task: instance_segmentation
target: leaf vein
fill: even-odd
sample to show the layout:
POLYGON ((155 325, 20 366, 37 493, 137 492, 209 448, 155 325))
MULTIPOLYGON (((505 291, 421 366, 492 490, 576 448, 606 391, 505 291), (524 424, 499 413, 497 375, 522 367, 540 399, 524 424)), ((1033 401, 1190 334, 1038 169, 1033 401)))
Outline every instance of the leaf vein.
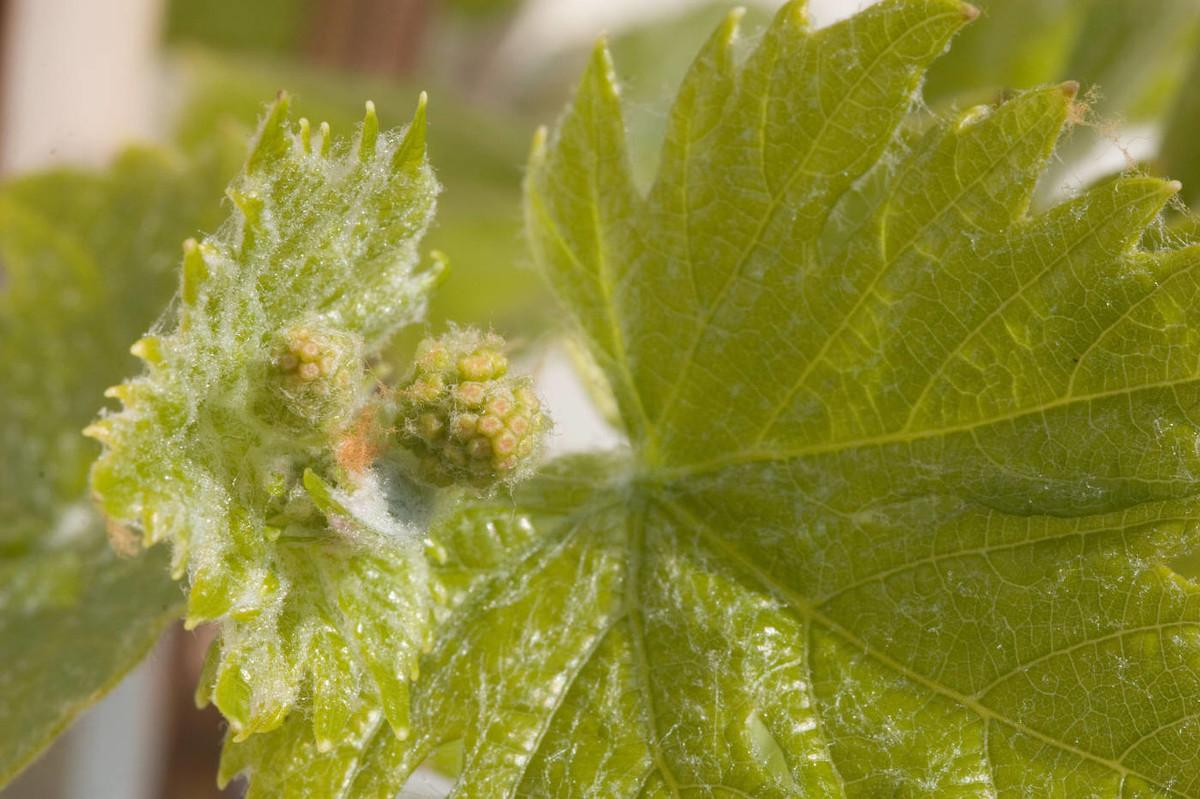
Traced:
POLYGON ((871 646, 852 631, 813 606, 806 598, 778 582, 726 542, 704 522, 673 501, 662 500, 665 510, 721 551, 732 561, 738 564, 768 591, 790 607, 800 616, 819 624, 856 649, 906 679, 919 684, 931 692, 960 705, 973 712, 983 720, 992 719, 1024 735, 1035 738, 1046 744, 1105 767, 1122 776, 1134 776, 1172 795, 1190 799, 1176 788, 1126 765, 1059 739, 988 707, 975 699, 914 670, 879 648, 871 646))

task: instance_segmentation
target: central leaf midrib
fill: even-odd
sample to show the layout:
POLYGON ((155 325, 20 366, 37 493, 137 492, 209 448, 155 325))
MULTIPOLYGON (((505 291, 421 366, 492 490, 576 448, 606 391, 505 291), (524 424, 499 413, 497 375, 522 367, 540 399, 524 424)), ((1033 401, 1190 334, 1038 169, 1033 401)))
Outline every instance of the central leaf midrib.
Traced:
POLYGON ((631 671, 642 700, 643 720, 646 730, 646 741, 654 766, 675 798, 681 797, 680 786, 668 764, 661 749, 656 707, 651 686, 651 671, 645 640, 645 633, 642 623, 642 606, 640 594, 641 567, 645 540, 645 522, 649 492, 635 488, 632 509, 625 517, 626 571, 624 579, 624 614, 630 630, 631 647, 634 660, 631 671))

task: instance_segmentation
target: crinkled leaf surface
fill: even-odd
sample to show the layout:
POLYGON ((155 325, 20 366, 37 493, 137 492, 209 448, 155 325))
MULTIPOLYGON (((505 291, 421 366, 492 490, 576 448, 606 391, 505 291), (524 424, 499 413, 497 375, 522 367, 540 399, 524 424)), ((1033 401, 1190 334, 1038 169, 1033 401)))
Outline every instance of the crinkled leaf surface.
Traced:
MULTIPOLYGON (((521 167, 533 122, 523 116, 508 116, 492 103, 485 106, 455 93, 452 87, 434 85, 437 112, 428 132, 429 157, 445 190, 438 197, 437 220, 424 240, 427 248, 444 250, 452 256, 453 267, 429 302, 428 320, 437 325, 451 319, 460 324, 493 325, 510 335, 540 331, 554 308, 535 270, 530 269, 521 236, 520 193, 521 167)), ((361 75, 335 75, 290 64, 272 66, 257 60, 189 51, 179 55, 179 65, 189 91, 179 122, 179 139, 188 148, 236 122, 251 130, 264 98, 282 84, 292 88, 312 118, 328 120, 335 130, 351 128, 360 112, 359 99, 366 92, 381 108, 402 107, 417 90, 412 83, 368 79, 361 75)), ((420 333, 401 331, 388 348, 405 367, 420 333)))
POLYGON ((152 324, 175 287, 174 267, 181 235, 214 224, 219 212, 210 175, 220 171, 223 147, 188 162, 154 150, 128 150, 103 174, 61 170, 16 180, 0 188, 0 439, 0 653, 0 783, 13 775, 80 712, 109 688, 147 651, 167 622, 179 612, 182 597, 168 577, 165 558, 118 560, 106 542, 102 522, 86 500, 86 473, 97 448, 79 433, 95 412, 96 397, 132 364, 127 344, 152 324))
POLYGON ((103 417, 89 431, 106 445, 92 472, 92 485, 106 513, 116 522, 141 531, 147 544, 170 541, 174 575, 188 580, 187 623, 221 622, 197 697, 221 708, 235 741, 276 726, 297 705, 321 751, 386 720, 397 735, 407 735, 408 687, 428 618, 424 566, 413 537, 424 499, 414 487, 371 464, 369 426, 360 415, 375 379, 362 373, 362 358, 377 353, 393 329, 419 318, 441 267, 419 268, 417 244, 431 218, 437 186, 425 156, 424 99, 407 131, 381 133, 371 105, 354 142, 334 141, 327 129, 289 121, 289 99, 282 95, 266 114, 241 175, 227 191, 235 213, 216 233, 186 245, 175 329, 144 339, 134 348, 148 365, 148 373, 113 390, 125 409, 103 417), (287 376, 280 342, 312 361, 311 384, 287 376))

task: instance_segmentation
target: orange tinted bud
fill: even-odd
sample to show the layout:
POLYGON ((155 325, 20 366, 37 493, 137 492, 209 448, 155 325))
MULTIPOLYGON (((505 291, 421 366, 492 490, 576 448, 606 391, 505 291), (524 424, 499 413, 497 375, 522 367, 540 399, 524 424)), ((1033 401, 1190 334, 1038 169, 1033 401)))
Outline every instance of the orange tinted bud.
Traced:
POLYGON ((490 415, 486 415, 479 420, 477 427, 478 432, 490 438, 497 436, 504 428, 503 422, 495 416, 490 415))
POLYGON ((478 416, 470 413, 463 413, 456 418, 454 422, 454 436, 459 439, 465 441, 473 437, 477 431, 478 416))
POLYGON ((457 400, 471 407, 476 407, 482 404, 485 392, 483 383, 471 381, 458 384, 455 394, 457 400))

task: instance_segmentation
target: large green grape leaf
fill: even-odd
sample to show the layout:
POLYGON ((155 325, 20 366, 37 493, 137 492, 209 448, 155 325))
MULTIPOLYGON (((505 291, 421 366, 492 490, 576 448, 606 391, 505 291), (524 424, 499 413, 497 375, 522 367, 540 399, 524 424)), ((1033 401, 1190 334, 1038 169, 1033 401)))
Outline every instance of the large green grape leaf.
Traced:
MULTIPOLYGON (((553 731, 616 714, 644 754, 645 779, 663 789, 725 785, 743 793, 1042 795, 1196 794, 1200 786, 1193 704, 1200 691, 1197 589, 1161 564, 1194 546, 1199 380, 1193 315, 1197 250, 1141 252, 1137 242, 1179 186, 1148 178, 1119 178, 1035 217, 1028 213, 1031 192, 1069 113, 1074 84, 1025 92, 996 108, 975 108, 911 143, 894 139, 925 65, 970 13, 960 2, 885 2, 832 29, 804 34, 799 5, 790 4, 739 70, 722 31, 698 61, 676 104, 657 182, 645 198, 627 190, 618 94, 601 53, 552 142, 535 154, 528 186, 530 229, 539 258, 570 303, 628 418, 636 464, 615 512, 625 533, 618 598, 594 619, 619 618, 605 658, 577 648, 564 675, 619 675, 607 701, 564 693, 568 714, 548 714, 523 784, 555 786, 564 767, 592 768, 603 781, 621 774, 600 769, 617 741, 569 756, 570 739, 553 731)), ((577 530, 604 516, 590 500, 568 515, 577 530)))
MULTIPOLYGON (((998 106, 973 108, 914 137, 910 114, 926 69, 974 12, 956 0, 887 0, 841 23, 812 32, 797 1, 787 4, 751 53, 735 58, 736 14, 727 19, 695 61, 670 115, 658 176, 644 195, 631 181, 621 103, 606 50, 599 47, 555 135, 536 139, 526 185, 528 230, 536 256, 611 386, 630 438, 628 452, 558 460, 511 495, 449 506, 430 537, 435 579, 446 602, 413 695, 410 740, 370 731, 321 756, 298 718, 252 741, 273 753, 272 768, 255 769, 250 795, 391 796, 406 773, 444 746, 463 752, 455 796, 1200 796, 1200 589, 1163 564, 1196 548, 1200 458, 1200 249, 1140 250, 1143 234, 1180 186, 1147 177, 1122 177, 1035 215, 1030 198, 1073 109, 1075 83, 1022 91, 998 106)), ((228 755, 226 777, 246 766, 228 755)))
POLYGON ((318 749, 331 750, 361 712, 385 718, 396 735, 407 736, 408 680, 415 674, 417 650, 426 644, 427 588, 416 535, 427 498, 386 463, 376 464, 376 377, 364 368, 396 328, 419 319, 442 264, 422 269, 416 247, 432 216, 437 186, 425 154, 424 98, 406 131, 381 132, 371 103, 355 140, 334 141, 327 125, 314 131, 305 120, 290 121, 288 96, 282 95, 266 113, 241 174, 228 189, 233 215, 203 242, 185 242, 179 300, 174 316, 133 348, 147 365, 146 373, 111 390, 124 404, 122 412, 104 415, 88 431, 105 445, 91 472, 92 489, 115 527, 140 531, 146 544, 171 542, 173 575, 189 584, 185 624, 221 623, 197 696, 222 710, 235 740, 276 727, 295 706, 302 707, 318 749))
POLYGON ((116 682, 145 653, 180 608, 181 595, 168 577, 165 558, 119 560, 106 543, 102 521, 86 499, 86 474, 97 448, 79 432, 94 414, 97 395, 129 368, 128 342, 149 328, 174 290, 179 237, 196 228, 214 225, 220 212, 211 175, 220 170, 226 147, 209 145, 206 155, 186 160, 155 150, 128 150, 104 173, 59 170, 13 180, 0 188, 0 382, 0 652, 5 653, 0 688, 0 783, 14 775, 81 711, 116 682))

